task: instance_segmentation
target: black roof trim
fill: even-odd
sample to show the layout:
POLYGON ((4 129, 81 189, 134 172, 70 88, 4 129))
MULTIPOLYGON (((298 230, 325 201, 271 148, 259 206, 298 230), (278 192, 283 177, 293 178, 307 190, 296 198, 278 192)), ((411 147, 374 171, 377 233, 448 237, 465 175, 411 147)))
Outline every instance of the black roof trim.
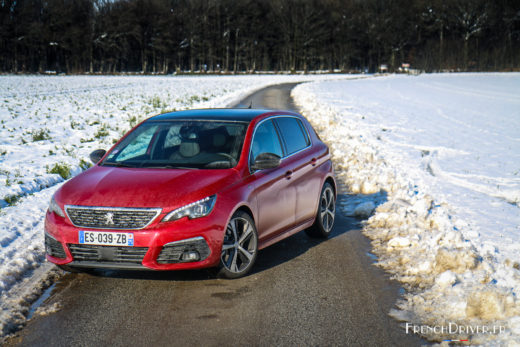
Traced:
MULTIPOLYGON (((277 111, 265 109, 241 109, 222 108, 218 109, 197 109, 173 112, 162 114, 149 118, 148 121, 159 121, 180 119, 209 120, 238 121, 242 121, 249 122, 258 116, 268 113, 277 112, 277 111)), ((283 113, 285 111, 279 111, 283 113)))

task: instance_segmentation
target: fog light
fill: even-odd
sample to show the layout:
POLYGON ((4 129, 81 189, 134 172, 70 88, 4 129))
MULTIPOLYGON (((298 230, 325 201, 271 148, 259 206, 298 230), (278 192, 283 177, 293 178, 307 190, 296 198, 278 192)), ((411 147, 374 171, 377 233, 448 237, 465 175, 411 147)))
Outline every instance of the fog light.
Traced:
POLYGON ((197 261, 200 259, 199 253, 196 251, 190 250, 192 251, 184 251, 182 255, 182 261, 186 262, 190 262, 197 261))

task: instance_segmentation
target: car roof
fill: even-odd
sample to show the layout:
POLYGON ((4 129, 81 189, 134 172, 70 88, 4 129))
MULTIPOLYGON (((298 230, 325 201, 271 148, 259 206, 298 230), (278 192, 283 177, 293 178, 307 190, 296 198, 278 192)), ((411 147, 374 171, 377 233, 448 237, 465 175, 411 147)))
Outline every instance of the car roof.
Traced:
POLYGON ((285 111, 275 111, 267 109, 256 109, 238 108, 234 109, 226 108, 222 108, 218 109, 197 109, 172 112, 159 115, 149 118, 148 121, 159 121, 180 119, 213 120, 236 121, 242 121, 249 122, 260 115, 273 112, 288 113, 285 111))

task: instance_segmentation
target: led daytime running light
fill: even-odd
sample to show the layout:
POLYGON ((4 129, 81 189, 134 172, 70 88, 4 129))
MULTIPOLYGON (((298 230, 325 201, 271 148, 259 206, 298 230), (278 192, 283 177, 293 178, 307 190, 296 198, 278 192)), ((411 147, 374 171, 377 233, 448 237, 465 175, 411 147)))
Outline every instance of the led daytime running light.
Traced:
POLYGON ((215 204, 216 198, 216 194, 211 196, 189 204, 175 210, 171 212, 166 216, 164 217, 163 222, 172 221, 180 219, 186 216, 191 219, 203 217, 209 214, 212 210, 215 204))
POLYGON ((50 212, 54 212, 55 213, 61 217, 65 217, 65 214, 56 202, 53 195, 53 197, 51 199, 49 206, 49 208, 48 208, 50 212))

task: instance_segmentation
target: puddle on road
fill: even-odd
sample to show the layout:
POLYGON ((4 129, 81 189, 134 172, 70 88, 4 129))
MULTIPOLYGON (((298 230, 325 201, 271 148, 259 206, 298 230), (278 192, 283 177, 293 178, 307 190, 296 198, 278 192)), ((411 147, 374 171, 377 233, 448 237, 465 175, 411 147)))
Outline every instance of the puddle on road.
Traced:
POLYGON ((377 262, 378 259, 377 256, 369 252, 366 252, 366 255, 371 259, 373 263, 377 262))
POLYGON ((52 292, 55 287, 57 282, 54 282, 53 284, 46 289, 44 291, 40 297, 32 304, 30 308, 27 316, 27 320, 31 319, 38 308, 42 305, 45 300, 51 296, 52 292))

